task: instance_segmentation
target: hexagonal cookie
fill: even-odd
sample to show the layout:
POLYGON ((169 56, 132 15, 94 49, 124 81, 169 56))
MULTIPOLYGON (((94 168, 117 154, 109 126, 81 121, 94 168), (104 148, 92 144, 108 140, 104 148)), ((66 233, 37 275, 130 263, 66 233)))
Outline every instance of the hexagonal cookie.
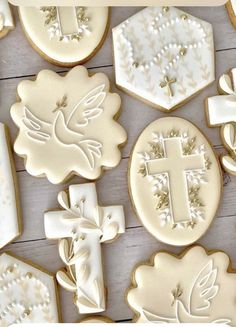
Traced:
POLYGON ((0 326, 9 326, 16 323, 48 323, 59 322, 59 316, 57 304, 57 294, 55 282, 53 275, 52 275, 41 268, 32 266, 33 265, 8 253, 3 253, 0 257, 0 326))
POLYGON ((178 107, 208 85, 213 82, 215 78, 213 33, 211 24, 194 17, 180 10, 173 7, 147 7, 113 29, 114 53, 116 76, 116 81, 117 85, 129 93, 149 103, 153 106, 166 111, 170 111, 178 107))

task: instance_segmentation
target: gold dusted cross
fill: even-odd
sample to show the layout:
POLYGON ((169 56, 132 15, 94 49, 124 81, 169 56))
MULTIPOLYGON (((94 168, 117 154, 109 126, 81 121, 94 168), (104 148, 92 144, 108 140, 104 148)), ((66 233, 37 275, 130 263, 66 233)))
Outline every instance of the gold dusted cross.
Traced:
POLYGON ((171 83, 172 84, 176 82, 176 78, 169 79, 168 75, 167 77, 166 75, 164 78, 164 81, 160 83, 160 87, 162 88, 167 87, 168 96, 171 98, 173 97, 173 92, 171 87, 171 83))

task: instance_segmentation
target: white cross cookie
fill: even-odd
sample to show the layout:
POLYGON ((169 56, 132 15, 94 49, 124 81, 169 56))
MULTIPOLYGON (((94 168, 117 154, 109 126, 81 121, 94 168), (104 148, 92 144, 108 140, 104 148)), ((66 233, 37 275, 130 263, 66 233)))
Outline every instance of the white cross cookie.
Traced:
POLYGON ((45 213, 45 229, 46 237, 50 239, 59 239, 59 251, 61 258, 67 266, 67 272, 61 270, 57 274, 57 280, 63 287, 72 292, 76 293, 75 303, 80 313, 93 313, 105 311, 105 294, 101 250, 101 243, 107 242, 113 240, 120 234, 125 232, 125 222, 123 208, 122 206, 118 206, 100 207, 98 203, 96 188, 94 183, 87 184, 73 185, 69 186, 69 193, 64 192, 60 192, 58 196, 58 201, 65 210, 53 211, 45 213))

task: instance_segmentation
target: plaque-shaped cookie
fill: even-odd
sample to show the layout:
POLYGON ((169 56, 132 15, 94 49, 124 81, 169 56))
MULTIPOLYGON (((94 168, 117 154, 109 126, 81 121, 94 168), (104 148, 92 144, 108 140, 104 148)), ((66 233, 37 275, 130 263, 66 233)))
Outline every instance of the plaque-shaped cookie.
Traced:
POLYGON ((174 7, 147 7, 122 23, 113 29, 114 53, 114 59, 117 85, 129 93, 139 98, 155 107, 166 111, 170 111, 178 107, 188 100, 197 93, 214 81, 215 76, 214 69, 214 47, 212 26, 208 23, 202 20, 192 16, 174 7))
POLYGON ((178 256, 162 252, 157 253, 152 259, 149 265, 141 265, 134 271, 133 278, 133 284, 129 290, 127 296, 128 302, 135 314, 135 321, 139 323, 220 323, 224 326, 235 326, 236 322, 235 297, 236 297, 236 271, 231 268, 229 256, 222 252, 212 251, 206 252, 203 247, 195 246, 185 251, 178 256))
POLYGON ((44 70, 39 73, 35 81, 22 81, 18 87, 18 95, 21 101, 14 104, 11 109, 11 116, 19 129, 19 133, 14 145, 15 152, 26 159, 25 163, 26 169, 32 176, 46 176, 50 182, 55 184, 63 182, 73 175, 79 175, 92 180, 97 179, 104 169, 113 168, 120 163, 121 155, 119 147, 126 141, 126 132, 116 121, 120 107, 121 101, 118 94, 110 92, 110 84, 106 74, 98 73, 90 77, 86 68, 82 66, 74 68, 63 77, 52 71, 44 70))
POLYGON ((140 135, 134 147, 130 162, 129 175, 130 195, 137 214, 143 224, 151 234, 161 241, 173 245, 179 246, 193 243, 205 233, 212 221, 216 213, 220 201, 222 178, 218 161, 208 141, 198 128, 186 120, 176 117, 160 118, 151 123, 140 135))
POLYGON ((104 42, 108 26, 109 7, 83 7, 79 6, 75 7, 58 7, 54 6, 50 7, 41 6, 33 7, 27 7, 23 6, 18 9, 23 29, 30 43, 35 50, 46 59, 51 62, 58 65, 71 67, 89 60, 98 50, 104 42))

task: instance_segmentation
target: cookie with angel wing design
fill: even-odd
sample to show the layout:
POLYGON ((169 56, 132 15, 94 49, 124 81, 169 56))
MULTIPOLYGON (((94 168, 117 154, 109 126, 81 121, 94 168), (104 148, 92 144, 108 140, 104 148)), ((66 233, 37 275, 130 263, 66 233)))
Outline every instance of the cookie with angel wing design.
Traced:
POLYGON ((190 15, 174 7, 147 7, 122 23, 113 29, 114 57, 117 85, 127 92, 157 108, 168 112, 175 109, 181 105, 214 81, 215 77, 214 60, 214 47, 212 26, 206 22, 190 15))
POLYGON ((44 70, 39 73, 35 81, 22 81, 18 87, 18 94, 21 101, 14 104, 11 109, 11 117, 19 128, 19 133, 14 145, 15 152, 25 158, 26 169, 32 176, 46 176, 50 182, 56 184, 64 181, 74 174, 93 180, 99 178, 103 169, 113 168, 120 163, 121 155, 119 147, 125 143, 127 136, 125 130, 118 124, 116 120, 120 107, 121 101, 118 94, 110 92, 110 84, 106 74, 98 73, 90 77, 85 67, 79 66, 74 68, 65 76, 61 76, 49 70, 44 70))
POLYGON ((133 274, 133 283, 127 294, 128 303, 135 313, 135 321, 139 323, 220 323, 229 326, 235 326, 236 322, 236 306, 235 302, 236 294, 236 272, 231 269, 229 257, 225 253, 218 251, 207 251, 198 245, 185 250, 183 253, 178 256, 165 252, 159 252, 154 256, 149 264, 141 265, 137 267, 133 274))
POLYGON ((8 0, 1 0, 0 3, 0 39, 7 35, 9 31, 10 31, 14 29, 14 22, 10 7, 8 0))
POLYGON ((71 67, 85 62, 95 55, 102 45, 105 39, 108 29, 109 7, 104 7, 58 6, 20 6, 19 11, 20 19, 25 33, 30 43, 37 52, 45 59, 57 65, 71 67))

